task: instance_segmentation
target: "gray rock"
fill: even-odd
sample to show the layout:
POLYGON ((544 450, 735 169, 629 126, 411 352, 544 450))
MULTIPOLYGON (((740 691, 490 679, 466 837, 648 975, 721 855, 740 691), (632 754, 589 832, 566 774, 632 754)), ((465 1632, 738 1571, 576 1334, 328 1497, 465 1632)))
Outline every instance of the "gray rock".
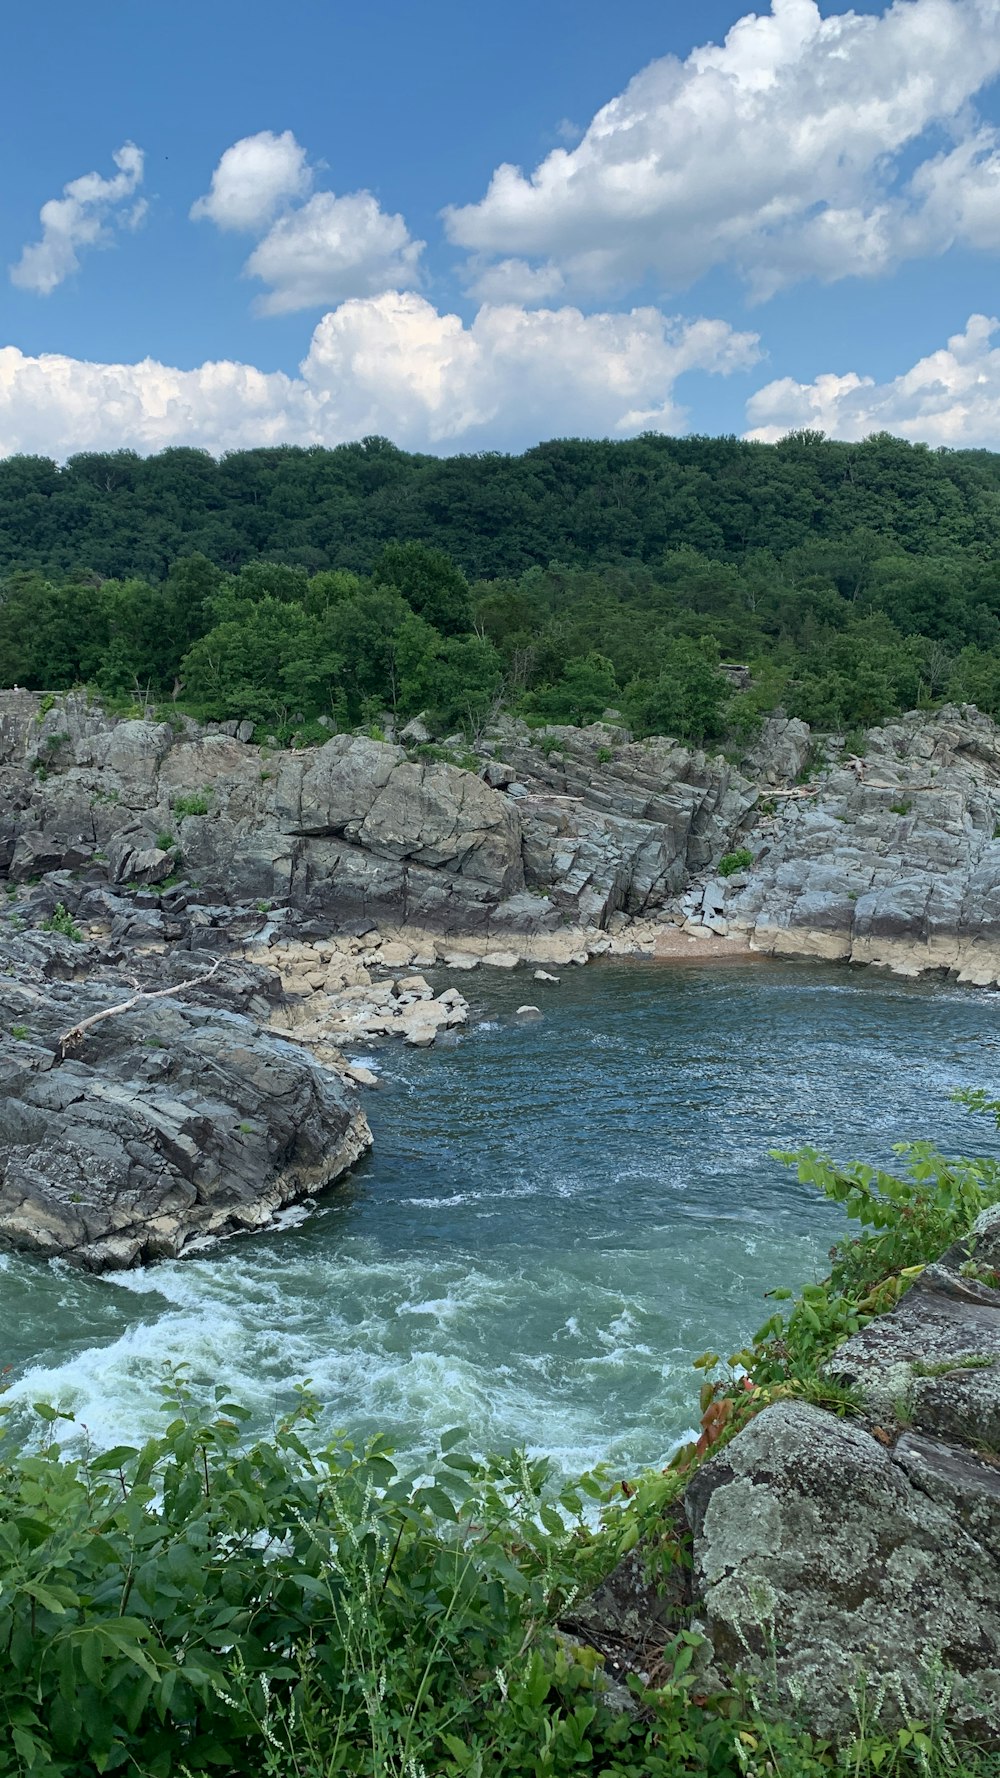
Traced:
MULTIPOLYGON (((179 997, 151 1001, 94 1025, 66 1047, 58 1040, 86 1017, 131 998, 135 988, 97 950, 46 934, 6 940, 0 996, 0 1244, 102 1270, 180 1254, 196 1240, 264 1227, 283 1205, 321 1190, 341 1176, 370 1143, 368 1126, 340 1080, 303 1050, 262 1030, 253 1014, 277 990, 269 971, 229 964, 179 997), (13 1029, 26 1029, 27 1041, 12 1037, 13 1029)), ((125 966, 128 978, 141 966, 155 987, 208 974, 195 958, 176 955, 156 960, 133 953, 125 966)))
POLYGON ((945 1715, 955 1728, 996 1741, 1000 1712, 1000 1469, 970 1453, 912 1433, 889 1449, 863 1428, 804 1403, 787 1401, 764 1410, 719 1456, 699 1471, 687 1490, 686 1507, 694 1539, 693 1590, 719 1666, 749 1675, 763 1700, 805 1720, 823 1735, 847 1737, 858 1728, 862 1674, 867 1675, 867 1709, 886 1726, 945 1715), (942 1662, 951 1676, 942 1701, 938 1668, 942 1662))

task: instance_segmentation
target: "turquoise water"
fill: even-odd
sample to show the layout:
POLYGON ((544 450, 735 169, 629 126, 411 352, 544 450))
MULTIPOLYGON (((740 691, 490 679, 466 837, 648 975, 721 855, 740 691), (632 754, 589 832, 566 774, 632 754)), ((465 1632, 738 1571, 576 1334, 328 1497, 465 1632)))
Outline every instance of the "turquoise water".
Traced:
POLYGON ((832 966, 756 962, 726 965, 605 963, 564 971, 559 988, 533 983, 527 974, 462 978, 474 1010, 469 1032, 454 1048, 373 1050, 382 1085, 364 1098, 377 1146, 346 1186, 267 1236, 215 1245, 194 1258, 98 1279, 14 1256, 0 1258, 0 1331, 16 1404, 46 1398, 73 1410, 99 1442, 135 1436, 155 1426, 162 1361, 186 1361, 198 1387, 224 1382, 265 1428, 288 1404, 293 1383, 310 1378, 335 1427, 391 1430, 400 1446, 419 1451, 437 1431, 462 1422, 480 1449, 523 1443, 552 1453, 569 1472, 607 1458, 624 1470, 663 1459, 689 1430, 696 1382, 690 1361, 707 1346, 728 1352, 765 1318, 767 1289, 822 1276, 841 1213, 817 1199, 768 1153, 810 1143, 841 1155, 889 1160, 894 1141, 930 1134, 946 1149, 998 1152, 995 1130, 947 1101, 958 1084, 999 1085, 1000 995, 832 966), (541 1022, 517 1022, 513 1009, 527 999, 544 1007, 541 1022))

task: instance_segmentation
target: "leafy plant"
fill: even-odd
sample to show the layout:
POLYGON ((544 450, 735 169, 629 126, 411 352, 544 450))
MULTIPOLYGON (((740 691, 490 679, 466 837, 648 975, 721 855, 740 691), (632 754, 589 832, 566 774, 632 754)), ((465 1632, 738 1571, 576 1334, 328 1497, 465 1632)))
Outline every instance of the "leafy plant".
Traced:
POLYGON ((10 1034, 13 1039, 20 1041, 28 1041, 30 1037, 29 1027, 22 1024, 17 1024, 10 1027, 10 1034))
POLYGON ((174 813, 179 819, 190 816, 204 816, 209 812, 210 802, 208 794, 204 792, 199 792, 179 796, 174 798, 171 805, 174 813))
POLYGON ((912 803, 908 801, 902 800, 890 805, 891 812, 898 816, 906 816, 912 811, 912 803))
POLYGON ((740 848, 724 855, 718 864, 718 874, 725 878, 744 871, 752 866, 754 859, 752 851, 747 848, 740 848))
POLYGON ((81 930, 76 924, 63 903, 58 902, 51 916, 42 923, 43 930, 55 932, 76 942, 83 942, 84 936, 81 930))

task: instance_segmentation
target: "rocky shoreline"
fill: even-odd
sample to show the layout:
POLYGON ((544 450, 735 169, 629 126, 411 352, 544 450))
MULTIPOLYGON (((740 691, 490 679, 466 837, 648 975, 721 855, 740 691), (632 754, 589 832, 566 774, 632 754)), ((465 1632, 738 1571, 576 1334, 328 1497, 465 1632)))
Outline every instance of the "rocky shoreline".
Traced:
POLYGON ((602 956, 721 962, 769 955, 819 957, 880 965, 908 975, 933 969, 976 984, 1000 983, 1000 730, 972 708, 913 714, 867 735, 863 758, 791 721, 774 717, 738 764, 660 739, 637 743, 614 724, 533 730, 505 718, 465 764, 363 735, 337 735, 319 749, 284 751, 252 744, 246 724, 205 731, 186 719, 115 718, 77 693, 57 697, 0 691, 0 1241, 102 1269, 180 1252, 201 1239, 267 1224, 285 1205, 339 1179, 371 1140, 353 1091, 374 1077, 344 1056, 345 1045, 398 1038, 418 1047, 454 1038, 469 1016, 458 985, 433 989, 426 972, 530 971, 526 1008, 556 989, 559 972, 602 956))

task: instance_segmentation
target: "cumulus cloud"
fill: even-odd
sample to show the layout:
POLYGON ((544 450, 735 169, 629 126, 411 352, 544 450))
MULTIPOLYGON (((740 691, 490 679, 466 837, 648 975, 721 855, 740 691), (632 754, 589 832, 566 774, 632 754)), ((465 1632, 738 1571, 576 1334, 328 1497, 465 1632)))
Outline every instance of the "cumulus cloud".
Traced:
POLYGON ((747 402, 748 437, 772 443, 795 428, 818 428, 842 439, 859 439, 879 430, 936 445, 1000 448, 1000 344, 994 342, 1000 331, 1000 319, 974 314, 963 332, 950 337, 946 347, 929 354, 900 376, 883 384, 855 372, 822 374, 806 385, 787 377, 767 384, 747 402))
POLYGON ((307 196, 314 177, 304 150, 289 129, 279 134, 266 130, 239 140, 224 152, 213 173, 209 191, 192 205, 190 213, 193 220, 208 220, 225 231, 262 232, 282 208, 307 196))
POLYGON ((136 227, 147 210, 143 199, 130 203, 143 180, 144 152, 128 141, 111 156, 119 172, 107 179, 92 171, 64 185, 62 197, 48 200, 40 210, 41 240, 25 247, 18 262, 10 270, 11 281, 19 287, 47 296, 78 268, 81 249, 111 244, 114 227, 136 227))
POLYGON ((576 148, 555 148, 528 176, 516 165, 500 165, 481 201, 444 211, 450 240, 471 252, 470 285, 479 292, 494 290, 501 274, 513 289, 533 271, 548 294, 556 277, 568 292, 608 292, 653 275, 664 288, 681 289, 718 264, 736 267, 759 298, 805 275, 825 279, 880 273, 913 253, 939 252, 958 239, 975 246, 996 244, 1000 138, 971 115, 970 100, 1000 72, 1000 0, 897 0, 882 14, 821 15, 816 0, 773 0, 769 13, 741 17, 721 44, 697 47, 684 62, 671 55, 652 63, 596 115, 576 148), (944 129, 953 139, 945 153, 932 135, 944 129))
POLYGON ((311 192, 315 172, 291 130, 279 136, 267 130, 238 141, 224 153, 213 174, 210 191, 191 207, 191 218, 212 220, 219 228, 263 235, 243 268, 244 274, 271 287, 255 304, 258 314, 280 314, 412 286, 419 282, 419 262, 425 243, 411 239, 403 216, 386 213, 372 194, 364 190, 339 196, 330 191, 311 192))
POLYGON ((726 373, 751 366, 758 354, 757 338, 715 320, 681 321, 648 307, 621 314, 585 315, 575 308, 531 311, 516 305, 484 306, 469 326, 409 291, 349 300, 321 318, 296 377, 226 361, 183 371, 148 360, 134 365, 88 363, 62 356, 27 357, 11 346, 0 351, 0 456, 23 450, 61 457, 81 449, 133 448, 145 452, 176 444, 200 445, 218 451, 280 442, 332 444, 376 431, 412 448, 521 447, 553 434, 625 434, 643 429, 678 430, 686 418, 675 400, 674 383, 688 370, 726 373))
POLYGON ((250 256, 243 270, 272 288, 258 303, 260 313, 277 314, 414 285, 419 280, 419 260, 424 243, 411 240, 403 216, 384 213, 371 193, 364 191, 338 197, 330 192, 317 192, 303 207, 280 218, 250 256))

